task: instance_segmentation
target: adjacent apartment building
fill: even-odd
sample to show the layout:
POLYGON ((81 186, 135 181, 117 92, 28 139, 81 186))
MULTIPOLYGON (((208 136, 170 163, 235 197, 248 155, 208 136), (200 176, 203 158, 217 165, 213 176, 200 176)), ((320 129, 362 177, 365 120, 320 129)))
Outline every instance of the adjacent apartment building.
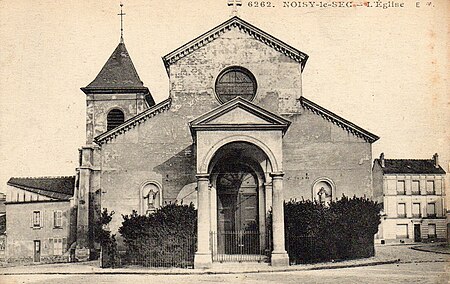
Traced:
POLYGON ((68 251, 70 238, 69 236, 71 221, 71 205, 75 184, 75 176, 68 177, 19 178, 12 178, 7 182, 6 205, 6 214, 7 218, 6 227, 6 260, 9 262, 64 262, 69 260, 69 253, 68 251))
POLYGON ((444 181, 446 173, 439 164, 437 152, 431 159, 385 159, 383 152, 379 158, 374 160, 373 171, 374 198, 383 204, 382 218, 376 240, 381 243, 387 243, 400 242, 398 243, 429 241, 446 240, 446 232, 445 185, 444 181))

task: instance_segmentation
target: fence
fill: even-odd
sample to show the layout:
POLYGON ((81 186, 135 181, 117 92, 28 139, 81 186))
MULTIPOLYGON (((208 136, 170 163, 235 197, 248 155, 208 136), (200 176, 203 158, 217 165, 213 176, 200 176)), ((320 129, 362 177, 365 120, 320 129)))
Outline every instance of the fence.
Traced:
POLYGON ((118 267, 126 265, 137 265, 145 267, 168 267, 189 268, 193 268, 194 260, 194 256, 197 244, 197 240, 196 236, 187 236, 168 235, 161 237, 148 239, 135 244, 128 244, 126 252, 119 253, 112 259, 116 260, 112 264, 105 261, 107 258, 111 259, 111 254, 107 252, 103 251, 102 256, 102 267, 118 267))
POLYGON ((246 231, 241 231, 211 232, 210 237, 211 235, 212 258, 214 262, 262 262, 267 260, 267 254, 270 252, 266 244, 270 243, 266 237, 257 231, 246 231))
MULTIPOLYGON (((163 237, 148 239, 135 244, 128 244, 128 250, 122 252, 112 251, 105 248, 102 248, 101 267, 120 267, 128 265, 137 265, 145 267, 166 267, 193 268, 194 262, 194 257, 197 246, 197 240, 196 236, 185 236, 167 235, 163 237)), ((211 241, 212 259, 215 262, 265 262, 270 261, 272 242, 270 231, 266 234, 261 234, 257 231, 230 231, 226 232, 210 232, 211 241)), ((290 263, 294 265, 319 262, 325 260, 328 248, 323 247, 322 243, 313 236, 308 235, 294 236, 290 236, 286 234, 286 249, 289 255, 290 263)))

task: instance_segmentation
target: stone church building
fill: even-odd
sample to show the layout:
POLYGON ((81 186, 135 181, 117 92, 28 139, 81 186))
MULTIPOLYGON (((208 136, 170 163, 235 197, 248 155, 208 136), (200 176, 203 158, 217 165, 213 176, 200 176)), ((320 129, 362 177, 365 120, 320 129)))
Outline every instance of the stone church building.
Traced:
MULTIPOLYGON (((284 226, 283 201, 295 198, 313 199, 326 203, 343 195, 373 196, 371 170, 372 144, 380 138, 306 98, 302 93, 302 75, 308 59, 308 55, 235 16, 162 57, 170 83, 168 98, 156 104, 150 92, 140 79, 122 39, 95 79, 81 90, 86 94, 86 145, 80 149, 80 164, 76 172, 74 200, 77 216, 75 257, 85 259, 94 246, 90 231, 98 211, 103 208, 116 212, 109 227, 115 234, 122 221, 121 214, 129 214, 134 210, 145 215, 170 202, 185 203, 194 202, 198 211, 198 245, 194 263, 196 268, 209 267, 212 262, 210 233, 242 231, 251 228, 261 234, 261 240, 265 240, 267 211, 273 211, 273 238, 272 265, 289 265, 284 242, 284 226)), ((213 242, 220 246, 221 238, 213 242)))
POLYGON ((262 234, 266 233, 266 212, 273 209, 273 242, 272 265, 288 265, 288 257, 284 245, 283 200, 294 198, 316 199, 324 203, 343 195, 372 196, 371 165, 371 145, 378 137, 302 96, 302 74, 309 56, 238 17, 233 17, 162 57, 170 83, 169 97, 156 105, 148 89, 143 85, 122 40, 95 79, 81 90, 86 94, 87 111, 86 122, 86 146, 81 149, 77 180, 76 198, 78 207, 77 255, 81 258, 93 245, 88 233, 95 206, 116 211, 111 227, 115 232, 121 223, 121 214, 130 214, 133 209, 144 215, 169 202, 195 202, 198 210, 198 249, 195 256, 195 267, 208 267, 211 263, 210 232, 240 231, 253 226, 262 234))

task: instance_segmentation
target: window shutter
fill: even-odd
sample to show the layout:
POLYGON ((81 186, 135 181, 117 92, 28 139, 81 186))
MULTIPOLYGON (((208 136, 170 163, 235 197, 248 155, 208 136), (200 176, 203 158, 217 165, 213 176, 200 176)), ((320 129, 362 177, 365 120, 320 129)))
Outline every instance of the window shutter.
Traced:
POLYGON ((33 223, 34 211, 31 211, 30 223, 30 227, 33 228, 33 223))
POLYGON ((57 223, 56 221, 57 217, 57 211, 53 211, 53 218, 52 223, 53 221, 53 227, 56 227, 57 223))
POLYGON ((49 253, 50 255, 54 255, 54 250, 53 239, 51 238, 49 238, 49 253))
POLYGON ((62 253, 64 254, 66 252, 67 248, 67 238, 63 238, 62 241, 62 253))
POLYGON ((67 225, 67 217, 64 217, 68 215, 69 214, 63 214, 61 210, 61 225, 64 229, 67 225))
POLYGON ((41 211, 40 212, 40 227, 43 228, 44 226, 44 216, 45 212, 44 214, 45 211, 43 210, 41 211))

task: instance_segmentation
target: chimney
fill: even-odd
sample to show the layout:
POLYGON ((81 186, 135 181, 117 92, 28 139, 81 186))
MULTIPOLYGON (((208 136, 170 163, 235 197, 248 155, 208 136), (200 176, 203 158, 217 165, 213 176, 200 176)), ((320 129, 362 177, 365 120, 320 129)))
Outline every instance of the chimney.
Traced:
POLYGON ((439 164, 438 155, 436 152, 433 156, 434 167, 435 166, 437 168, 439 168, 439 164))
POLYGON ((381 166, 383 169, 385 166, 385 162, 384 153, 381 153, 380 155, 380 159, 379 157, 381 166))

